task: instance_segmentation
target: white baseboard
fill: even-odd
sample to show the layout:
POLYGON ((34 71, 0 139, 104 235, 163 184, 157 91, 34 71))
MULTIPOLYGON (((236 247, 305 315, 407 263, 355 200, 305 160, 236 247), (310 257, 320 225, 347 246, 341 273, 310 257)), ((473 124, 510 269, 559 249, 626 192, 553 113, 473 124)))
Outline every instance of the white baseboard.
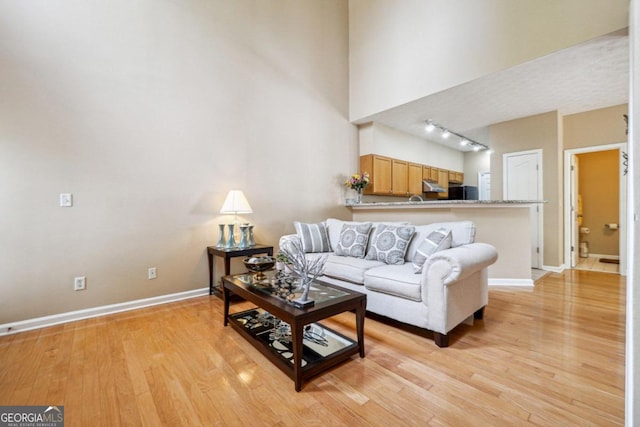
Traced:
POLYGON ((513 287, 533 287, 535 282, 531 279, 524 279, 492 278, 488 278, 488 285, 491 287, 502 287, 506 286, 513 287))
POLYGON ((37 329, 69 322, 90 318, 148 307, 182 300, 202 296, 209 295, 209 287, 204 288, 132 301, 80 310, 53 315, 30 319, 12 323, 0 324, 0 336, 37 329))
POLYGON ((542 269, 546 271, 550 271, 556 273, 562 273, 566 268, 566 266, 564 264, 560 266, 550 266, 544 265, 543 264, 542 269))

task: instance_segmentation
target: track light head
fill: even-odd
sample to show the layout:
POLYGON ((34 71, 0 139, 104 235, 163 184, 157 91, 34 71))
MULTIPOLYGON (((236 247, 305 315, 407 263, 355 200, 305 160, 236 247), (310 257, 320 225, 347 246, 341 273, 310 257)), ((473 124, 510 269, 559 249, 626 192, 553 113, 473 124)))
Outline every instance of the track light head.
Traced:
POLYGON ((431 132, 435 129, 435 125, 430 121, 427 121, 427 123, 425 129, 427 132, 431 132))

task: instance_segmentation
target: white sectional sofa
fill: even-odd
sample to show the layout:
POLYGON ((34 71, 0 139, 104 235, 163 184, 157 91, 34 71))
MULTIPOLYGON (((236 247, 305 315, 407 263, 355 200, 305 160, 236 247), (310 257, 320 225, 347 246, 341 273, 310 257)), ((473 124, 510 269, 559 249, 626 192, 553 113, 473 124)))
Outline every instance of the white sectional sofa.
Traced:
MULTIPOLYGON (((296 224, 297 233, 280 237, 280 248, 290 239, 299 238, 303 240, 307 257, 328 255, 322 281, 367 294, 367 311, 433 332, 435 343, 441 348, 449 345, 449 332, 467 319, 481 319, 488 300, 488 267, 497 260, 497 252, 493 246, 483 243, 475 243, 475 227, 471 221, 465 221, 415 225, 399 223, 362 223, 329 219, 319 224, 296 224), (363 257, 362 251, 345 248, 345 242, 351 243, 350 231, 358 227, 362 231, 369 230, 363 257), (399 247, 385 253, 391 241, 399 247), (424 261, 421 272, 417 273, 419 265, 419 261, 424 261), (413 228, 413 233, 408 241, 404 240, 413 228), (388 238, 390 232, 395 233, 395 237, 388 238), (432 240, 436 240, 437 248, 431 248, 434 244, 432 240)), ((366 232, 357 236, 361 241, 366 232)))

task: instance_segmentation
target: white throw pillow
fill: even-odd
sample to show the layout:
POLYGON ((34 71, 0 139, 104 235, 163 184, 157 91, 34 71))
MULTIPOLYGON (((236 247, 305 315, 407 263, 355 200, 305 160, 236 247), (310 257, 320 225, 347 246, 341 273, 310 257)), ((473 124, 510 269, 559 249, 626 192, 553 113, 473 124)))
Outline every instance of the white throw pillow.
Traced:
POLYGON ((410 241, 414 234, 415 230, 415 226, 397 226, 381 224, 376 227, 370 247, 366 255, 366 259, 381 261, 387 264, 396 265, 401 265, 405 262, 404 258, 410 241))
POLYGON ((428 235, 420 244, 417 248, 413 258, 413 263, 414 273, 418 274, 422 272, 423 266, 429 256, 434 253, 451 247, 452 237, 451 230, 443 228, 439 228, 428 235))
POLYGON ((335 250, 335 254, 341 256, 349 256, 357 258, 364 258, 372 223, 362 223, 360 224, 344 224, 341 231, 339 240, 335 250))
POLYGON ((308 224, 295 221, 294 225, 297 234, 300 238, 302 242, 304 253, 330 252, 331 250, 329 240, 325 225, 323 223, 313 224, 308 224))

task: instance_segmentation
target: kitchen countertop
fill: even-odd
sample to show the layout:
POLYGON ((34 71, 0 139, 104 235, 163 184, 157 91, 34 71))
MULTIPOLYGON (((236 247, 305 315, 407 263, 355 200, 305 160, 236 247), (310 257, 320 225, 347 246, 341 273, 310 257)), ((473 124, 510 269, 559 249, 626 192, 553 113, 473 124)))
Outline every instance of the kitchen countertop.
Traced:
POLYGON ((406 201, 384 202, 365 202, 357 204, 346 204, 346 206, 356 209, 389 208, 460 208, 483 207, 520 207, 535 204, 547 203, 543 200, 427 200, 425 201, 406 201))

